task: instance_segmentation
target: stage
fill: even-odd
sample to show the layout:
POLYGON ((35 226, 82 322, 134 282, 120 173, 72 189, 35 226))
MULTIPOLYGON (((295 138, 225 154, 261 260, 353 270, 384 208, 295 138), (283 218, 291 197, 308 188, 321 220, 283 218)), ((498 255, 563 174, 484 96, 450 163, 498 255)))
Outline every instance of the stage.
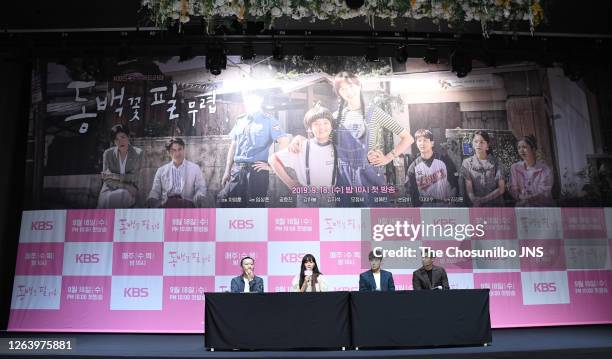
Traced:
MULTIPOLYGON (((45 355, 54 358, 72 358, 76 357, 99 358, 229 358, 245 357, 250 358, 363 358, 370 357, 393 358, 570 358, 609 358, 612 354, 612 325, 593 326, 493 329, 493 344, 486 347, 472 347, 360 350, 349 349, 345 350, 292 351, 209 351, 204 348, 204 336, 199 334, 114 334, 70 333, 35 333, 1 332, 1 338, 76 338, 76 349, 68 354, 59 354, 45 355)), ((43 355, 23 354, 8 355, 3 353, 2 358, 29 358, 43 355)))

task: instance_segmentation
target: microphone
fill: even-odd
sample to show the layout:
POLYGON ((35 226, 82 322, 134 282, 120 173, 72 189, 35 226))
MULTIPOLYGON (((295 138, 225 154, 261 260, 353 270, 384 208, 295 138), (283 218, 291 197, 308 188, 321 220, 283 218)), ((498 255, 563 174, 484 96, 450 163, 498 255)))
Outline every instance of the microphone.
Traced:
POLYGON ((304 273, 305 277, 312 276, 313 272, 312 270, 308 270, 308 269, 304 271, 304 273))

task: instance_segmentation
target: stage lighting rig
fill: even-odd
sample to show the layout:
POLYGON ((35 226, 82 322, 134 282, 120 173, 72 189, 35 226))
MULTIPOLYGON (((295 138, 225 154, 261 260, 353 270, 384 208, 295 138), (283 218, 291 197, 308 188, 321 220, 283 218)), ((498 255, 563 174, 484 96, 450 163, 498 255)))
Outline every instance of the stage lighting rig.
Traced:
POLYGON ((456 49, 450 56, 451 71, 456 73, 457 77, 462 78, 468 75, 472 70, 472 57, 465 51, 460 49, 456 49))
POLYGON ((209 48, 207 52, 205 66, 210 72, 212 74, 216 76, 220 74, 224 70, 226 69, 227 62, 227 58, 223 47, 218 45, 214 45, 209 48))
POLYGON ((244 45, 242 49, 241 59, 244 60, 250 60, 254 58, 256 54, 253 46, 252 43, 248 43, 244 45))
POLYGON ((408 57, 408 52, 407 45, 400 45, 395 49, 394 56, 395 60, 400 63, 404 63, 407 61, 408 57))
POLYGON ((423 60, 428 64, 437 64, 439 61, 439 55, 437 47, 429 46, 425 49, 425 55, 423 56, 423 60))
POLYGON ((284 52, 283 45, 279 43, 275 43, 274 46, 272 54, 274 60, 280 61, 284 59, 284 52))

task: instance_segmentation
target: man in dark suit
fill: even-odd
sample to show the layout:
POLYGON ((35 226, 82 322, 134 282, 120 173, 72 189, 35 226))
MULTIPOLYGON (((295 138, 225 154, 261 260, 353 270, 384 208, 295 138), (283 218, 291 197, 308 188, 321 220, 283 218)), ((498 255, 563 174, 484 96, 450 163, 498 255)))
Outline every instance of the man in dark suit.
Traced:
POLYGON ((433 265, 433 261, 435 257, 433 250, 428 252, 422 259, 422 267, 413 272, 413 289, 416 290, 441 289, 449 289, 449 286, 447 274, 443 267, 433 265))
POLYGON ((360 274, 359 285, 359 291, 395 291, 395 287, 392 273, 381 269, 381 265, 382 257, 376 257, 372 251, 367 255, 372 269, 360 274))

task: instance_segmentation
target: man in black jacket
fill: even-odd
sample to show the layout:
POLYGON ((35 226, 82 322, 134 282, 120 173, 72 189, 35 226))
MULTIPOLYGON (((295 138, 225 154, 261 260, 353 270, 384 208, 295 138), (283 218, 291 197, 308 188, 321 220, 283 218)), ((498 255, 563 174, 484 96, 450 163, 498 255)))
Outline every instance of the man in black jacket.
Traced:
POLYGON ((413 272, 413 289, 416 290, 441 289, 449 289, 449 286, 447 274, 443 267, 433 265, 433 263, 435 256, 433 251, 429 251, 422 259, 422 267, 413 272))

